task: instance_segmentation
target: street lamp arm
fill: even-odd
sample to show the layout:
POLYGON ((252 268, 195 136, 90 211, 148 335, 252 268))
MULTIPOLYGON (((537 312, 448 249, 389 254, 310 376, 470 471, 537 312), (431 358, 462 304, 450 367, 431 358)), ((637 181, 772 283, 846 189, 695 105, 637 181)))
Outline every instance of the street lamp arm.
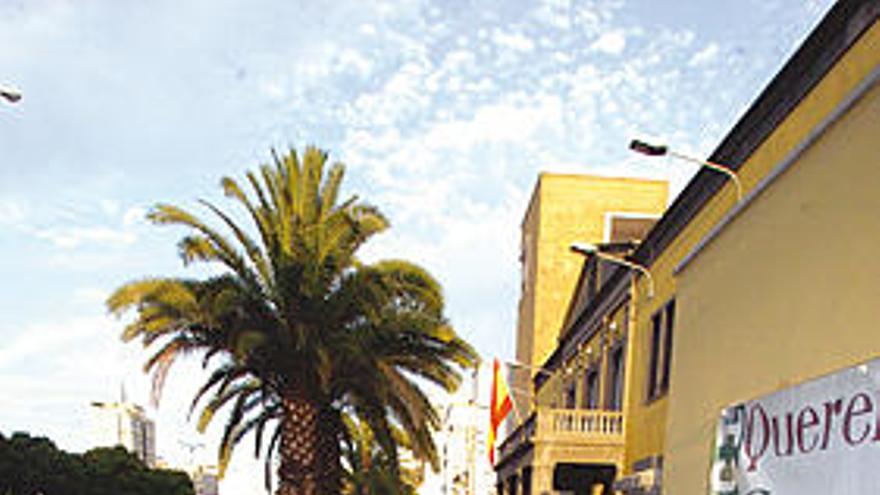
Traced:
POLYGON ((662 156, 667 155, 703 166, 724 174, 732 180, 736 188, 738 202, 743 198, 743 189, 737 173, 729 167, 716 163, 700 159, 687 155, 683 154, 671 149, 666 145, 657 145, 648 143, 634 138, 630 143, 629 148, 633 151, 648 156, 662 156))
POLYGON ((741 200, 743 196, 743 189, 738 174, 728 167, 720 164, 705 160, 702 160, 686 155, 670 150, 666 151, 669 155, 679 159, 697 164, 724 174, 729 177, 736 187, 738 201, 741 200))
POLYGON ((620 264, 638 271, 644 275, 648 282, 648 297, 653 299, 654 291, 654 283, 653 276, 647 268, 639 264, 631 262, 625 259, 614 257, 597 251, 595 254, 599 258, 607 260, 611 262, 620 264))
POLYGON ((543 374, 547 376, 551 376, 554 374, 553 371, 547 369, 539 366, 535 366, 513 360, 508 361, 501 361, 506 364, 512 368, 517 368, 526 369, 530 371, 533 371, 538 374, 543 374))
POLYGON ((653 298, 654 292, 654 280, 648 268, 639 264, 629 261, 625 259, 612 256, 601 252, 597 245, 575 242, 569 247, 573 251, 586 256, 595 256, 601 259, 614 263, 619 264, 638 271, 644 275, 648 282, 648 299, 653 298))

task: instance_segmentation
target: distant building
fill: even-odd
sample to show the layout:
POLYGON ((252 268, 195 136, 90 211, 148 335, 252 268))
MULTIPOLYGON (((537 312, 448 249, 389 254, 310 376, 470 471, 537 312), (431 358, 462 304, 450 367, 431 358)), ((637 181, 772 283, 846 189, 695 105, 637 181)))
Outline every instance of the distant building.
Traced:
POLYGON ((478 373, 471 377, 471 383, 462 385, 457 394, 438 407, 442 420, 441 428, 435 436, 440 457, 440 471, 436 473, 428 472, 420 493, 427 495, 483 495, 493 492, 495 483, 495 474, 489 461, 487 447, 489 416, 488 406, 491 375, 491 363, 481 367, 478 373))
POLYGON ((572 243, 590 244, 624 257, 637 247, 663 213, 668 199, 668 184, 662 180, 541 173, 521 225, 521 296, 518 308, 515 362, 512 367, 511 391, 516 409, 508 418, 508 433, 498 447, 496 492, 507 494, 580 493, 601 482, 610 485, 616 472, 624 466, 623 392, 627 375, 623 372, 630 305, 626 282, 611 296, 601 291, 619 265, 596 259, 585 265, 583 255, 571 251, 572 243), (564 366, 559 364, 562 343, 571 341, 571 327, 581 328, 585 310, 599 315, 589 326, 594 341, 582 338, 573 344, 576 352, 584 354, 573 361, 566 353, 564 366), (600 315, 592 308, 599 295, 609 302, 600 315))
POLYGON ((219 489, 217 468, 213 466, 199 465, 191 473, 195 495, 219 495, 219 489))
POLYGON ((149 467, 156 467, 155 424, 146 414, 142 407, 125 401, 119 402, 95 402, 91 404, 94 417, 94 437, 96 445, 111 447, 119 445, 123 447, 140 459, 149 467))

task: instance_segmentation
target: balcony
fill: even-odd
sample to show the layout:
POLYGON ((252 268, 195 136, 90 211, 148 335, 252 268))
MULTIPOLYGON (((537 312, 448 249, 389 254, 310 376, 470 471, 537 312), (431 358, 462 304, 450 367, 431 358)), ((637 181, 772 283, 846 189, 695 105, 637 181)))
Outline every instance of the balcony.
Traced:
POLYGON ((550 447, 554 445, 563 446, 577 458, 572 461, 600 461, 609 456, 609 450, 614 451, 621 449, 624 443, 624 415, 618 411, 539 408, 503 440, 499 448, 500 454, 499 458, 502 463, 522 448, 540 443, 550 447))

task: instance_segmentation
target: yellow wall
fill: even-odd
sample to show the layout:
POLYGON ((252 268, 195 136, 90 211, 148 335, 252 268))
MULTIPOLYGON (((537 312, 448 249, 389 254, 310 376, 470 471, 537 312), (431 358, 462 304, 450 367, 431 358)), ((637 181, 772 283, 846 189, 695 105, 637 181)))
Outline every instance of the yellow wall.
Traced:
MULTIPOLYGON (((730 183, 704 206, 702 210, 683 230, 650 267, 656 283, 656 294, 651 300, 646 297, 646 281, 641 277, 638 284, 636 307, 637 328, 632 342, 633 364, 628 382, 627 454, 626 463, 628 469, 634 461, 663 453, 667 419, 667 397, 650 403, 646 402, 648 356, 651 316, 676 294, 676 281, 672 272, 693 247, 699 243, 736 202, 735 191, 730 183)), ((880 28, 875 24, 842 59, 838 64, 756 151, 738 172, 746 194, 825 118, 854 87, 877 65, 880 52, 880 28)), ((694 326, 685 322, 679 317, 677 323, 671 394, 678 395, 679 371, 675 361, 680 357, 681 339, 695 337, 688 334, 694 326)), ((775 241, 776 245, 762 246, 769 256, 771 251, 789 252, 781 245, 789 242, 781 238, 775 241)), ((678 314, 686 310, 686 304, 678 304, 678 314)), ((705 294, 713 293, 704 291, 703 299, 710 299, 705 294)), ((701 370, 692 372, 700 374, 706 373, 701 370)), ((840 246, 841 253, 848 248, 840 246)))
MULTIPOLYGON (((679 495, 706 495, 712 437, 718 414, 724 406, 771 392, 879 355, 877 328, 880 287, 880 168, 880 88, 874 87, 716 237, 679 276, 677 323, 669 401, 652 414, 647 407, 640 417, 662 416, 661 408, 668 407, 664 470, 664 492, 679 495)), ((880 62, 880 25, 875 24, 751 157, 741 173, 751 187, 814 129, 880 62)), ((666 271, 681 259, 682 249, 673 249, 656 265, 666 271)), ((707 231, 691 225, 678 244, 692 244, 707 231)), ((656 430, 640 425, 646 434, 642 452, 656 447, 656 430)), ((711 209, 700 216, 713 217, 711 209)))
MULTIPOLYGON (((572 242, 579 241, 596 243, 605 241, 606 214, 612 212, 660 215, 667 204, 667 183, 663 181, 562 174, 542 173, 523 222, 523 290, 520 302, 517 337, 517 360, 534 367, 542 366, 556 346, 558 336, 584 260, 582 256, 571 252, 569 247, 572 242)), ((520 374, 514 381, 517 390, 529 387, 525 377, 520 374)), ((520 404, 523 411, 528 408, 528 404, 520 404)))
MULTIPOLYGON (((680 261, 736 202, 736 195, 732 185, 728 184, 718 195, 707 203, 701 212, 670 244, 649 268, 654 281, 654 295, 649 298, 646 278, 639 275, 634 293, 634 311, 633 326, 628 343, 630 347, 626 381, 626 446, 624 474, 631 474, 632 463, 654 456, 662 455, 665 436, 668 393, 649 402, 647 397, 650 356, 651 317, 672 299, 676 297, 676 283, 673 272, 680 261)), ((756 180, 751 180, 747 175, 743 177, 744 187, 753 185, 756 180)), ((673 369, 672 380, 674 385, 676 375, 673 369)), ((675 339, 680 334, 676 327, 675 339)))

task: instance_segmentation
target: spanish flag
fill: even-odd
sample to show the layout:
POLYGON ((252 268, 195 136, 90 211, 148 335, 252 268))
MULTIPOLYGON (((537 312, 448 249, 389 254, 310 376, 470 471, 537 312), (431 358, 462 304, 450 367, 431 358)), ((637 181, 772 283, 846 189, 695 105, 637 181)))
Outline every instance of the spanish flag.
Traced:
POLYGON ((499 360, 496 358, 493 363, 493 378, 492 391, 490 399, 490 426, 488 434, 488 449, 490 462, 493 466, 495 462, 495 441, 498 428, 503 420, 510 412, 513 406, 505 378, 503 377, 499 360))

